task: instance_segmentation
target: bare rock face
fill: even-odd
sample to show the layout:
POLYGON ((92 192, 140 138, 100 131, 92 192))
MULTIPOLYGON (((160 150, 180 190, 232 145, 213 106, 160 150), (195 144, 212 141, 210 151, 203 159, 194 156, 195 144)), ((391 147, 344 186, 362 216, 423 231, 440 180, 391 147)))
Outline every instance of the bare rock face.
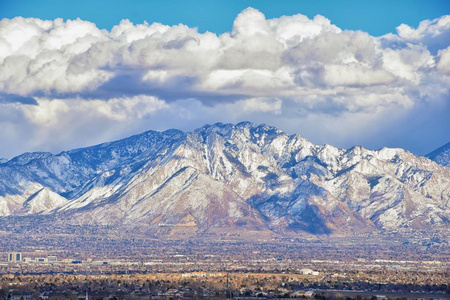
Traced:
POLYGON ((0 216, 31 215, 55 215, 55 221, 76 224, 114 225, 145 234, 187 236, 213 233, 293 235, 304 234, 349 234, 381 230, 422 229, 448 230, 450 226, 450 169, 423 157, 416 156, 402 149, 382 149, 375 151, 356 146, 348 150, 326 145, 315 145, 298 135, 289 135, 273 127, 245 122, 236 125, 219 123, 205 126, 189 133, 173 130, 158 132, 151 131, 125 139, 92 147, 68 151, 55 155, 48 153, 27 153, 0 164, 0 216))

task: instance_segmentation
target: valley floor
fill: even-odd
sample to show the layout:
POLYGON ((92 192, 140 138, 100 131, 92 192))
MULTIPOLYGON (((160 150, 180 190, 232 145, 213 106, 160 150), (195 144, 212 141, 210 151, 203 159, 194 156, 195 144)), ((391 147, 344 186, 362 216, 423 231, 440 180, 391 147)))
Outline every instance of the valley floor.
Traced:
POLYGON ((88 290, 95 299, 189 299, 237 297, 241 299, 289 297, 298 298, 307 297, 340 299, 351 298, 371 298, 383 295, 389 298, 420 298, 449 299, 450 251, 447 237, 430 232, 412 235, 393 233, 383 235, 325 236, 311 236, 299 238, 264 238, 244 241, 241 237, 232 235, 208 236, 186 239, 157 239, 125 233, 111 231, 92 234, 24 234, 8 232, 0 232, 0 274, 1 292, 5 295, 28 295, 32 299, 37 299, 40 293, 49 292, 50 299, 76 299, 88 290), (8 252, 18 251, 27 262, 7 263, 8 252))
POLYGON ((99 274, 95 275, 77 274, 16 275, 2 275, 0 283, 0 294, 6 299, 72 299, 86 299, 86 291, 91 299, 222 299, 229 298, 242 299, 310 298, 321 299, 378 299, 382 298, 397 299, 450 299, 450 287, 445 273, 408 272, 402 271, 398 272, 384 271, 367 272, 361 271, 341 272, 322 270, 321 275, 302 275, 294 273, 212 273, 200 272, 178 273, 136 274, 99 274), (408 283, 412 275, 422 282, 408 283))

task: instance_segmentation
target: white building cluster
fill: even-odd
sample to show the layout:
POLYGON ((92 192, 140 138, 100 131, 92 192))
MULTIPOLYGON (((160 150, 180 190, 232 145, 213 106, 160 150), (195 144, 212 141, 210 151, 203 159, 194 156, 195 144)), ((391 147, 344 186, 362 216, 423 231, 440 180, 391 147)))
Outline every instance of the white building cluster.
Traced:
POLYGON ((57 257, 52 255, 51 255, 44 257, 38 257, 34 258, 28 257, 23 257, 21 252, 12 252, 8 254, 8 262, 11 263, 41 263, 45 264, 50 263, 50 264, 58 262, 57 257))
POLYGON ((311 270, 313 269, 304 268, 300 270, 300 274, 304 275, 308 275, 317 276, 319 275, 319 272, 317 271, 311 270))

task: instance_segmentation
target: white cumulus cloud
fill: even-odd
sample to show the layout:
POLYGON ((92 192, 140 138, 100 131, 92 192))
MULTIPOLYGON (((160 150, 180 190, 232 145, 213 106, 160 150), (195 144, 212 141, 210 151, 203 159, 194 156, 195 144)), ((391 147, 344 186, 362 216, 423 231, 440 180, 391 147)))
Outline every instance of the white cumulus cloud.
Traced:
MULTIPOLYGON (((44 20, 20 17, 0 20, 0 112, 2 127, 7 129, 0 136, 12 142, 26 132, 27 141, 16 142, 18 148, 2 154, 6 156, 44 148, 50 150, 58 149, 54 137, 59 135, 58 144, 69 147, 76 146, 75 141, 89 134, 93 125, 99 131, 98 138, 115 138, 152 128, 161 129, 172 127, 190 129, 203 123, 219 121, 230 122, 245 120, 270 123, 292 131, 308 133, 319 142, 337 143, 343 146, 362 137, 347 119, 358 120, 361 129, 380 125, 375 123, 393 116, 405 121, 414 117, 419 107, 432 112, 437 107, 448 107, 450 79, 450 16, 422 21, 417 29, 401 23, 396 33, 376 38, 365 32, 342 30, 325 17, 318 15, 311 19, 301 14, 270 19, 257 9, 247 8, 236 17, 231 31, 220 35, 209 32, 202 33, 185 25, 168 26, 160 23, 133 24, 124 19, 110 31, 98 29, 94 23, 81 20, 44 20), (312 124, 319 121, 327 122, 333 126, 312 124)), ((442 129, 433 127, 441 139, 445 134, 442 129)), ((96 142, 100 140, 93 138, 82 140, 96 142)), ((378 138, 381 145, 383 133, 378 138)))

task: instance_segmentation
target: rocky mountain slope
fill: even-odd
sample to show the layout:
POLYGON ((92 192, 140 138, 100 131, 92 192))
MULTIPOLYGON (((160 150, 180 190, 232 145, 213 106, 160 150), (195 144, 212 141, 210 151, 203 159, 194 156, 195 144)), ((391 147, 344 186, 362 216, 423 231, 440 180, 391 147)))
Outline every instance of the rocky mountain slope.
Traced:
POLYGON ((55 224, 113 225, 137 232, 154 235, 184 235, 231 233, 296 235, 305 233, 320 234, 344 234, 383 230, 416 229, 450 229, 450 168, 442 166, 424 157, 416 156, 404 150, 383 148, 374 152, 359 146, 349 149, 339 149, 329 145, 315 145, 299 135, 289 135, 273 127, 245 122, 236 125, 219 123, 205 126, 189 133, 173 130, 161 132, 150 131, 126 139, 87 148, 72 150, 55 155, 48 153, 27 153, 0 164, 0 216, 52 216, 55 224))
POLYGON ((450 167, 450 143, 448 143, 426 155, 428 158, 444 166, 450 167))

